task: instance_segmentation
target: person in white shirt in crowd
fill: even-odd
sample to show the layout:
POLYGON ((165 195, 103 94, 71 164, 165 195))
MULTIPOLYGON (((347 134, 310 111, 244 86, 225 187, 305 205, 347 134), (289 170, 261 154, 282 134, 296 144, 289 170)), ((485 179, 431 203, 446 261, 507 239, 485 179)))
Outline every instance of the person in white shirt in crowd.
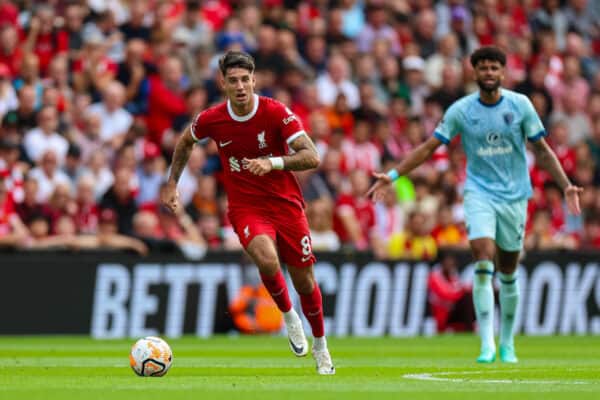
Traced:
POLYGON ((58 164, 58 157, 53 150, 47 150, 41 155, 38 165, 30 171, 29 176, 37 180, 39 187, 37 195, 37 202, 47 202, 57 186, 62 184, 67 185, 71 185, 71 180, 66 174, 59 169, 58 164))
POLYGON ((26 133, 23 142, 25 152, 28 158, 35 163, 38 163, 46 152, 51 151, 56 155, 59 166, 63 164, 69 146, 68 142, 64 137, 57 133, 58 124, 59 120, 56 108, 49 106, 45 106, 39 112, 37 118, 38 126, 26 133))
POLYGON ((0 63, 0 119, 2 119, 7 112, 13 110, 17 109, 19 104, 17 96, 15 91, 11 83, 10 71, 6 65, 0 63))
POLYGON ((123 108, 126 100, 125 93, 125 88, 119 81, 112 81, 105 88, 102 95, 102 102, 92 104, 88 109, 89 112, 99 115, 101 120, 100 136, 103 142, 107 143, 115 150, 121 147, 125 139, 127 133, 133 122, 133 118, 131 114, 123 108))
POLYGON ((307 216, 309 224, 311 236, 311 242, 313 250, 318 251, 336 251, 340 249, 341 244, 338 236, 333 229, 333 203, 331 199, 326 197, 321 197, 309 203, 307 210, 307 216))
POLYGON ((350 109, 354 110, 360 106, 360 98, 358 88, 350 79, 350 67, 348 62, 342 55, 334 54, 329 59, 327 66, 327 72, 319 76, 316 81, 316 85, 318 90, 319 101, 325 106, 329 106, 333 105, 339 93, 342 92, 346 97, 350 109))
POLYGON ((161 156, 160 148, 155 144, 151 142, 145 142, 143 148, 143 158, 141 164, 136 168, 136 173, 139 183, 139 190, 136 199, 137 204, 141 206, 148 203, 153 203, 158 199, 160 187, 164 180, 165 168, 165 163, 161 156))
POLYGON ((112 171, 103 152, 98 151, 92 154, 87 164, 87 168, 82 175, 90 174, 95 181, 94 194, 97 202, 112 185, 114 181, 114 176, 112 171))

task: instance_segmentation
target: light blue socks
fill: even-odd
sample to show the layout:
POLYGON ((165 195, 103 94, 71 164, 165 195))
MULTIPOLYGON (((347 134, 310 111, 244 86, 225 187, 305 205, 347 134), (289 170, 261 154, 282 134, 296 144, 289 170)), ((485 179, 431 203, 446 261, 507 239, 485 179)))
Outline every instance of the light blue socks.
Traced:
POLYGON ((494 325, 493 321, 494 317, 494 296, 493 292, 492 281, 494 266, 492 262, 487 260, 477 261, 475 268, 475 274, 473 284, 473 298, 481 341, 481 354, 477 361, 480 362, 493 362, 495 358, 494 325))
POLYGON ((516 270, 513 274, 507 274, 499 273, 500 287, 500 294, 499 296, 501 312, 500 341, 501 359, 505 362, 516 362, 516 356, 514 350, 514 328, 516 312, 519 299, 519 289, 516 270))

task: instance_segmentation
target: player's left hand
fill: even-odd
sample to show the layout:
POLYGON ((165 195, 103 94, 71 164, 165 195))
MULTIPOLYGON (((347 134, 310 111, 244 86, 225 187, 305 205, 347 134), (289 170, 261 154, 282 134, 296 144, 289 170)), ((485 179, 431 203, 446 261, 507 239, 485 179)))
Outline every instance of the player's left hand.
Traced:
POLYGON ((371 197, 374 202, 380 201, 384 198, 387 188, 392 182, 391 178, 385 173, 379 173, 375 172, 371 175, 377 179, 375 183, 370 187, 366 194, 367 197, 371 197))
POLYGON ((576 215, 580 215, 581 211, 579 199, 579 194, 583 192, 583 188, 573 185, 569 185, 564 189, 564 193, 568 209, 571 214, 576 215))
POLYGON ((272 171, 272 165, 271 161, 267 158, 262 158, 250 159, 244 158, 242 161, 243 168, 248 170, 255 175, 262 176, 272 171))

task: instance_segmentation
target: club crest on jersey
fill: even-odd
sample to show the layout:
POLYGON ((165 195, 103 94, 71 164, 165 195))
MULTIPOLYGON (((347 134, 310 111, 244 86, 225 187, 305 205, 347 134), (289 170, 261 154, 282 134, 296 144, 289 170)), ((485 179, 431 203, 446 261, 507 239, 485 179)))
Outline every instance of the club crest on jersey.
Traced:
POLYGON ((506 112, 508 113, 504 113, 503 116, 504 122, 508 125, 510 125, 513 121, 514 117, 512 113, 510 112, 506 112))
POLYGON ((265 135, 265 131, 261 131, 257 136, 259 150, 267 147, 268 146, 266 142, 265 135))

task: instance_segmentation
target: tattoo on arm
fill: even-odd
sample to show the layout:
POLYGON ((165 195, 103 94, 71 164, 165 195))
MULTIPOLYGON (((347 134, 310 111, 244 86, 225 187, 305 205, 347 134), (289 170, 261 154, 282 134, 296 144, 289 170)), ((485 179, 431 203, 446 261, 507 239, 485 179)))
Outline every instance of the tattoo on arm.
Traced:
POLYGON ((173 156, 171 166, 169 181, 173 181, 177 183, 185 167, 189 158, 195 142, 189 130, 189 126, 182 134, 179 139, 176 145, 173 156))
POLYGON ((536 163, 550 173, 555 181, 561 188, 563 190, 571 184, 569 180, 554 152, 547 143, 543 137, 541 139, 533 143, 533 147, 536 158, 536 163))
POLYGON ((283 156, 285 170, 290 170, 297 171, 311 169, 315 168, 319 165, 320 161, 316 147, 307 134, 302 134, 295 139, 290 143, 290 147, 296 152, 292 155, 283 156))

